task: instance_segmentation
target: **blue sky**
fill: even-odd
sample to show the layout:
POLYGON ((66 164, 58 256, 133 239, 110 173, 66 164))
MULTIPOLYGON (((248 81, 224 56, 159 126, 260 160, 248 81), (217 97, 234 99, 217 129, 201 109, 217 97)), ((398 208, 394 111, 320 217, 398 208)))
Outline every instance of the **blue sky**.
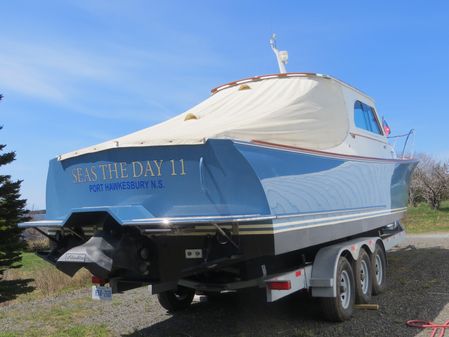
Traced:
POLYGON ((326 73, 343 80, 367 93, 375 99, 379 113, 387 119, 394 134, 417 128, 416 150, 449 159, 449 112, 447 100, 449 93, 449 2, 445 1, 271 1, 113 1, 109 0, 69 1, 3 1, 0 13, 0 92, 5 96, 0 105, 1 124, 0 141, 17 152, 17 162, 0 169, 16 178, 24 179, 22 191, 31 209, 45 208, 45 183, 48 160, 60 154, 144 128, 181 112, 208 96, 211 88, 223 83, 250 76, 277 72, 277 66, 268 42, 271 33, 276 32, 280 49, 289 51, 288 71, 326 73))

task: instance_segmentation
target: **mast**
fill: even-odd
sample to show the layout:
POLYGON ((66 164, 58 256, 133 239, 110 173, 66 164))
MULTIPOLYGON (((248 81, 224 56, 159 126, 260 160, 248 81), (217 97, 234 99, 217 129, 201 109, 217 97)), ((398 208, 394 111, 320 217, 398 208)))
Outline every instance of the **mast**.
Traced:
POLYGON ((279 51, 276 46, 276 35, 277 34, 273 33, 270 39, 270 45, 276 57, 278 64, 280 73, 287 73, 285 65, 287 64, 288 60, 288 52, 286 51, 279 51))

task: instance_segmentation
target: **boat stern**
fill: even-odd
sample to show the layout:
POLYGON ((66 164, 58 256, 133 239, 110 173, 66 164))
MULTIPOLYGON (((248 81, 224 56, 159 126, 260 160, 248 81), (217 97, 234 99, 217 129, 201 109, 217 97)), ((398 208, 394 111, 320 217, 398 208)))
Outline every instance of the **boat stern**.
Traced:
POLYGON ((119 148, 62 160, 55 159, 51 161, 47 181, 47 220, 25 223, 21 227, 35 227, 45 230, 54 243, 52 250, 42 255, 63 272, 71 276, 83 267, 102 279, 121 277, 128 279, 143 279, 153 282, 165 282, 209 268, 213 265, 227 264, 231 261, 272 252, 272 244, 262 248, 254 245, 243 253, 240 243, 240 223, 271 223, 270 210, 262 187, 252 168, 230 140, 211 140, 200 145, 127 148, 119 148))

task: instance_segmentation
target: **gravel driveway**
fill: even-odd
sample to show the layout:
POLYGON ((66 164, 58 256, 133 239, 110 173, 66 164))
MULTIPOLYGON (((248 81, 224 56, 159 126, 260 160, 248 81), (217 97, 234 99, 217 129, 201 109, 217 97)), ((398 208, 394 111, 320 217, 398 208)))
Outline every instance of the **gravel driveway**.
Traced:
POLYGON ((88 290, 76 291, 54 298, 50 298, 0 307, 0 331, 21 331, 44 324, 51 324, 42 313, 50 312, 54 309, 77 312, 69 319, 82 324, 104 324, 113 335, 138 336, 169 336, 186 337, 233 336, 237 337, 256 336, 305 336, 430 336, 429 331, 423 332, 405 325, 406 320, 419 319, 443 322, 449 318, 449 234, 437 234, 433 235, 410 235, 402 245, 388 254, 389 261, 388 290, 383 294, 372 299, 381 306, 378 311, 357 310, 352 320, 337 324, 321 321, 319 313, 319 306, 316 300, 303 293, 271 304, 264 303, 263 295, 251 293, 225 296, 218 301, 208 302, 196 301, 189 310, 175 315, 167 314, 159 305, 155 296, 149 296, 145 288, 136 289, 123 294, 115 295, 113 302, 101 303, 90 301, 88 290), (24 314, 31 319, 23 319, 24 314))

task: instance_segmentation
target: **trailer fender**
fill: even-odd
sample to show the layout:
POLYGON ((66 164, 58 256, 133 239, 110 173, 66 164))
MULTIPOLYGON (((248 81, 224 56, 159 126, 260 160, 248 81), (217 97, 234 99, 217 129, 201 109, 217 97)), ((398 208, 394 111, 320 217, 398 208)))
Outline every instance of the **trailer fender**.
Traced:
POLYGON ((360 238, 329 246, 320 249, 315 258, 313 264, 312 273, 310 281, 310 285, 313 297, 336 297, 337 292, 335 279, 336 277, 338 261, 341 255, 347 255, 355 261, 357 260, 361 249, 367 247, 370 253, 373 253, 377 242, 382 240, 378 237, 369 237, 365 238, 360 238))

